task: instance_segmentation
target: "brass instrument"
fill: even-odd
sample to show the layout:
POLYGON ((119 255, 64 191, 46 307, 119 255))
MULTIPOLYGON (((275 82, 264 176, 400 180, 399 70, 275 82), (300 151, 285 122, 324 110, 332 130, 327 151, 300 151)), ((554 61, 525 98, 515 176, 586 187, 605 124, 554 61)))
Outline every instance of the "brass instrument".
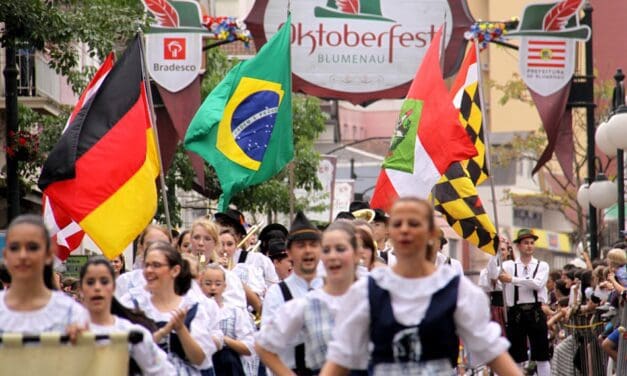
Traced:
POLYGON ((259 224, 252 226, 245 237, 241 240, 237 246, 237 248, 241 248, 249 240, 251 236, 262 229, 264 225, 263 221, 261 224, 259 224))
POLYGON ((352 212, 352 213, 355 218, 358 219, 364 220, 370 223, 374 220, 375 215, 375 211, 371 209, 362 209, 352 212))

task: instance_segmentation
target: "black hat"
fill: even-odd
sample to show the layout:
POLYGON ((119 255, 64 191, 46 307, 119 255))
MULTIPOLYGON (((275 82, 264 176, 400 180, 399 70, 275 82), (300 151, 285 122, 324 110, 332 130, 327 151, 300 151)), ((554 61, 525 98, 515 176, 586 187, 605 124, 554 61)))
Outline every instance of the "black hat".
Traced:
POLYGON ((286 227, 278 223, 271 223, 263 228, 259 234, 258 239, 258 240, 263 241, 262 242, 271 238, 272 238, 271 233, 275 231, 279 231, 283 233, 283 237, 286 238, 288 234, 288 231, 286 227))
POLYGON ((336 220, 340 219, 355 220, 355 216, 350 212, 344 211, 342 211, 338 213, 335 219, 336 220))
POLYGON ((245 221, 243 214, 237 210, 232 209, 228 209, 225 213, 215 213, 215 221, 220 225, 225 227, 229 227, 233 228, 235 232, 244 237, 247 233, 244 227, 245 221))
POLYGON ((350 212, 354 212, 358 210, 365 209, 370 209, 370 205, 366 202, 362 201, 352 201, 349 206, 349 210, 350 212))
POLYGON ((304 214, 303 212, 299 211, 296 216, 290 228, 287 240, 288 249, 292 241, 299 240, 320 240, 321 238, 320 231, 313 225, 311 223, 304 214))
POLYGON ((373 221, 374 222, 383 222, 387 223, 389 219, 384 210, 376 208, 378 209, 374 209, 375 215, 373 221))
POLYGON ((276 259, 281 259, 287 257, 286 244, 285 240, 279 239, 270 239, 268 247, 268 257, 273 260, 276 259))

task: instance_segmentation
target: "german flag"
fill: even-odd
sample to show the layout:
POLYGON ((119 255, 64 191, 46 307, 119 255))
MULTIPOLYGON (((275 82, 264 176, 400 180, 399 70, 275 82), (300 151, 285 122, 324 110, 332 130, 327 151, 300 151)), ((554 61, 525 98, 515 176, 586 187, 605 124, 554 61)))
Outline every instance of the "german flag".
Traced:
POLYGON ((159 172, 159 163, 156 143, 149 113, 144 77, 141 41, 137 35, 117 63, 113 67, 94 94, 83 104, 81 109, 72 120, 45 162, 39 181, 39 186, 46 195, 84 230, 109 258, 119 255, 148 224, 156 211, 157 197, 155 180, 159 172))

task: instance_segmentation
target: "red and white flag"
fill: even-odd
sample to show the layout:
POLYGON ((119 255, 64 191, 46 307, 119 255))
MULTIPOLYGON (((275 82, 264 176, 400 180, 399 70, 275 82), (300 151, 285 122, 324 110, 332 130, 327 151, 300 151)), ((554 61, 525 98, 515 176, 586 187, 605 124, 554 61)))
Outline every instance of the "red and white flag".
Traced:
POLYGON ((439 52, 442 33, 441 29, 435 35, 409 90, 405 101, 402 106, 389 152, 383 164, 383 168, 378 178, 371 202, 371 207, 388 211, 398 197, 413 196, 427 199, 433 187, 453 162, 469 159, 477 155, 477 151, 460 122, 458 116, 459 112, 454 107, 443 79, 440 65, 439 52))
POLYGON ((541 40, 539 39, 529 39, 527 42, 527 67, 536 68, 566 68, 566 40, 548 39, 541 40))
MULTIPOLYGON (((42 198, 42 214, 45 223, 49 230, 53 242, 57 243, 56 255, 59 259, 64 260, 74 251, 80 247, 85 234, 79 225, 65 212, 44 194, 42 198)), ((96 92, 113 66, 114 54, 110 53, 92 79, 81 95, 68 120, 63 131, 64 133, 83 107, 88 102, 96 92)))

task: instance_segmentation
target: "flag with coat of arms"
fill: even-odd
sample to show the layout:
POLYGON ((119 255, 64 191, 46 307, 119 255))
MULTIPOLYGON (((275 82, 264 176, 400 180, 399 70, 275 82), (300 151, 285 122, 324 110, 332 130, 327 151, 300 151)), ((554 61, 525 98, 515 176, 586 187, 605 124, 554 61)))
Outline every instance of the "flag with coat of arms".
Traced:
POLYGON ((215 168, 223 192, 218 206, 220 211, 226 210, 233 195, 249 186, 264 182, 281 171, 293 157, 292 105, 291 94, 290 39, 291 19, 289 15, 287 21, 271 39, 261 48, 256 56, 235 66, 210 94, 205 100, 192 120, 185 136, 185 148, 198 154, 215 168))

